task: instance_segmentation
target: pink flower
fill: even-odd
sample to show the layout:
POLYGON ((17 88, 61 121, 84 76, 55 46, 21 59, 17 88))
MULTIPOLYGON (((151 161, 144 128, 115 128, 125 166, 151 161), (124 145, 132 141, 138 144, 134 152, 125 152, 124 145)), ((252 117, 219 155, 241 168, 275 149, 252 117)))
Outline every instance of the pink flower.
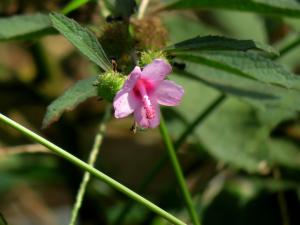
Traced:
POLYGON ((145 66, 142 71, 140 67, 136 66, 132 72, 131 72, 121 90, 119 90, 114 99, 113 104, 115 110, 114 114, 116 118, 122 118, 134 113, 135 121, 143 128, 153 128, 158 126, 160 121, 160 110, 159 105, 172 106, 178 105, 184 93, 184 89, 180 86, 173 82, 168 80, 164 80, 166 76, 172 71, 172 66, 161 59, 155 59, 152 63, 145 66))

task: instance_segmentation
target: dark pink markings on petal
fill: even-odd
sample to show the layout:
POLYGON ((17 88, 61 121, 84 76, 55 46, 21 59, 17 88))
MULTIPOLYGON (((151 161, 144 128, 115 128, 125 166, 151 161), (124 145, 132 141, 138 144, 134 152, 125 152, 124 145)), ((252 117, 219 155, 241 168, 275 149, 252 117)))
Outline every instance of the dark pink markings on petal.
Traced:
POLYGON ((167 106, 174 106, 179 104, 184 93, 184 89, 174 82, 168 80, 164 80, 166 76, 170 73, 172 69, 170 64, 161 59, 155 59, 152 63, 148 65, 141 71, 140 67, 135 67, 128 77, 123 87, 117 94, 114 99, 113 105, 115 110, 115 118, 123 118, 134 112, 134 116, 135 120, 140 127, 147 128, 154 128, 158 126, 160 121, 160 111, 159 104, 167 106))

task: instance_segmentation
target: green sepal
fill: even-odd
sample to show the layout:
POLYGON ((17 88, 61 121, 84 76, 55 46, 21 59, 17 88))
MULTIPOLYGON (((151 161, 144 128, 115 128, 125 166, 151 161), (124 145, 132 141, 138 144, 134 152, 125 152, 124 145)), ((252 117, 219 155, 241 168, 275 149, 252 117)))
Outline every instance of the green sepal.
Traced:
POLYGON ((167 58, 164 52, 162 51, 155 51, 150 50, 142 52, 141 53, 140 62, 140 66, 143 67, 151 63, 155 59, 163 59, 167 62, 168 62, 167 58))
POLYGON ((118 72, 112 71, 108 71, 103 74, 99 75, 97 82, 94 84, 97 85, 98 95, 104 99, 110 102, 113 102, 113 100, 118 91, 121 89, 126 79, 126 76, 118 72))

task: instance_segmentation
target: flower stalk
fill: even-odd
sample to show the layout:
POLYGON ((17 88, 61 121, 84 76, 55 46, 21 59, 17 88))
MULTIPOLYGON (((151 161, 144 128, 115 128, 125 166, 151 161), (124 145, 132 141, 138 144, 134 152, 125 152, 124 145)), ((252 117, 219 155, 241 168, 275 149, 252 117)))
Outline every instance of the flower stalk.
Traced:
POLYGON ((187 225, 187 224, 175 217, 143 197, 133 191, 110 177, 98 170, 61 148, 49 141, 28 129, 0 113, 0 122, 10 127, 15 129, 34 141, 41 144, 46 147, 50 150, 82 169, 88 172, 100 180, 104 182, 113 188, 117 190, 136 201, 140 203, 146 207, 164 218, 170 222, 176 225, 187 225))
MULTIPOLYGON (((215 108, 216 109, 223 103, 226 98, 226 94, 222 94, 214 100, 209 106, 190 123, 179 137, 175 143, 174 142, 174 147, 176 152, 180 149, 182 145, 190 135, 192 135, 195 129, 208 117, 214 112, 215 108)), ((166 153, 160 158, 146 175, 139 185, 137 189, 139 193, 143 193, 146 191, 145 190, 154 179, 161 170, 168 160, 168 154, 166 153)), ((124 207, 113 224, 116 225, 120 225, 125 219, 127 215, 128 215, 134 204, 134 202, 133 201, 129 201, 124 207)))
POLYGON ((191 196, 186 183, 185 180, 179 161, 177 157, 176 152, 171 139, 168 132, 163 116, 161 116, 160 127, 160 129, 161 135, 165 144, 168 155, 174 171, 181 193, 183 197, 191 219, 194 225, 200 225, 200 222, 194 206, 192 200, 191 196))

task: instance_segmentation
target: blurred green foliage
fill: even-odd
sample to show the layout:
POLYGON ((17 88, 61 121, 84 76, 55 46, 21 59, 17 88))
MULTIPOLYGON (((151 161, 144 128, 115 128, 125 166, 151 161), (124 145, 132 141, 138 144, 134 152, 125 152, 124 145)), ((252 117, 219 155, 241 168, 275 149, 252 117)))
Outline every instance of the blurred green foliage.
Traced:
MULTIPOLYGON (((273 52, 280 52, 299 39, 300 21, 300 3, 295 0, 283 1, 251 0, 243 1, 233 0, 227 1, 223 0, 151 1, 144 19, 149 23, 149 17, 156 17, 168 32, 168 45, 163 47, 173 65, 173 73, 169 78, 184 86, 186 93, 181 105, 173 109, 164 108, 163 112, 172 136, 176 140, 222 92, 227 96, 209 116, 193 129, 178 154, 203 225, 228 224, 244 225, 251 224, 267 225, 272 224, 296 225, 300 223, 300 163, 299 76, 300 66, 298 58, 300 49, 296 43, 284 55, 274 56, 273 52), (218 35, 220 43, 209 46, 211 36, 201 42, 203 36, 218 35), (175 45, 175 50, 166 47, 180 42, 191 44, 183 49, 175 45), (249 48, 240 48, 242 40, 252 44, 249 48), (171 5, 164 7, 165 2, 171 5), (232 39, 233 43, 225 43, 232 39)), ((103 114, 106 102, 91 98, 84 102, 87 97, 96 96, 91 75, 97 75, 103 72, 85 58, 61 36, 55 35, 47 15, 51 11, 61 11, 70 1, 40 1, 4 0, 0 5, 0 40, 6 42, 0 43, 0 111, 39 133, 81 158, 86 159, 99 121, 103 114), (59 121, 45 130, 40 130, 47 106, 57 98, 64 103, 59 106, 59 114, 80 103, 74 111, 65 113, 59 121), (64 91, 82 79, 89 84, 81 87, 66 101, 62 100, 64 91)), ((44 152, 38 153, 10 153, 12 147, 19 146, 22 150, 29 141, 14 131, 0 124, 0 209, 9 224, 44 224, 48 225, 67 224, 75 194, 83 173, 68 163, 44 152)), ((164 153, 163 146, 157 130, 142 132, 132 135, 129 130, 133 119, 110 120, 101 155, 95 166, 136 191, 142 180, 164 153)), ((142 46, 134 42, 140 38, 133 29, 136 24, 134 0, 127 4, 121 1, 106 1, 104 5, 95 1, 86 1, 87 3, 71 10, 68 16, 97 33, 88 35, 92 44, 86 55, 105 70, 111 59, 103 66, 101 60, 105 58, 102 53, 95 56, 97 40, 106 40, 103 49, 111 49, 109 36, 102 37, 104 28, 116 23, 124 23, 130 37, 120 43, 129 43, 119 55, 112 51, 121 72, 127 73, 132 68, 132 61, 140 56, 134 46, 142 46)), ((79 224, 116 224, 128 200, 100 182, 93 180, 88 188, 81 212, 79 224)), ((189 220, 168 162, 144 190, 145 196, 185 221, 189 220)), ((138 205, 133 205, 118 224, 138 224, 161 225, 167 222, 138 205)), ((75 28, 75 44, 84 40, 75 28)), ((111 41, 115 42, 119 38, 114 36, 111 41)))

